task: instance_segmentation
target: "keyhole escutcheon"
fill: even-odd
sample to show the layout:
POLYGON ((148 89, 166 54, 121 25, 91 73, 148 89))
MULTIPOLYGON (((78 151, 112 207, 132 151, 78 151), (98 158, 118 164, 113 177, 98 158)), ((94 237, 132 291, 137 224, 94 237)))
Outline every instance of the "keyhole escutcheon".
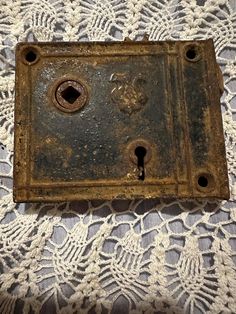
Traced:
MULTIPOLYGON (((127 146, 127 155, 132 163, 133 163, 132 167, 132 172, 135 174, 136 180, 140 181, 140 183, 147 179, 148 177, 148 173, 149 173, 147 165, 150 161, 152 157, 152 151, 154 146, 148 141, 145 139, 137 139, 130 142, 127 146), (134 169, 133 165, 136 165, 134 169)), ((134 175, 132 178, 134 179, 134 175)), ((149 168, 150 170, 150 165, 149 168)))

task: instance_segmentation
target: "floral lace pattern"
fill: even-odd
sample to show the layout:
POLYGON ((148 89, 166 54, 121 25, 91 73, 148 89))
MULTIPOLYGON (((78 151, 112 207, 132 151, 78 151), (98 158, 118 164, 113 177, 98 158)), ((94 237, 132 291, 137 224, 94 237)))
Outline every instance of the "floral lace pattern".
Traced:
POLYGON ((236 198, 236 156, 235 152, 236 136, 235 116, 236 112, 236 22, 235 1, 218 0, 52 0, 0 0, 0 180, 0 313, 189 313, 236 313, 236 206, 234 202, 236 198), (12 198, 12 177, 14 98, 14 48, 18 41, 59 41, 122 40, 126 37, 136 40, 141 39, 146 33, 151 40, 205 39, 210 37, 214 39, 217 58, 223 73, 225 86, 222 98, 222 109, 231 193, 231 200, 227 202, 162 200, 93 202, 79 202, 48 204, 14 204, 12 198))

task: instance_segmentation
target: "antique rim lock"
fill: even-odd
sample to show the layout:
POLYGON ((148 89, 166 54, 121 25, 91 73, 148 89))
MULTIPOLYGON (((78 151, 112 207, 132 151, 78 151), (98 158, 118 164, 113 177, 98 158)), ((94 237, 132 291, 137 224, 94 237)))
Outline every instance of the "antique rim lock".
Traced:
POLYGON ((217 64, 212 40, 155 42, 144 40, 140 42, 126 41, 122 42, 60 43, 19 43, 16 49, 15 147, 14 168, 14 202, 36 201, 40 202, 119 198, 124 199, 165 197, 188 198, 214 198, 227 199, 229 195, 228 181, 220 103, 220 99, 223 89, 222 75, 217 64))

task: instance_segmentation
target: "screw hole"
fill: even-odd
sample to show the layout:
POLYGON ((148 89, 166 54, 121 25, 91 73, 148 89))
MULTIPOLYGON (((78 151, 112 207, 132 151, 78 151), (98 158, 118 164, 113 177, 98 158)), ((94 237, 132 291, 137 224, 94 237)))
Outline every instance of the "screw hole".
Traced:
POLYGON ((190 48, 186 51, 186 57, 191 60, 193 60, 197 58, 197 53, 195 49, 195 48, 192 47, 190 48))
POLYGON ((208 183, 208 178, 205 176, 200 176, 198 179, 198 184, 199 186, 205 188, 203 187, 207 187, 209 182, 208 183))
POLYGON ((71 104, 73 104, 79 97, 81 95, 80 92, 71 86, 69 86, 69 87, 65 89, 65 90, 61 92, 62 97, 68 102, 71 104))
POLYGON ((27 52, 25 56, 26 61, 30 63, 34 62, 36 60, 37 56, 37 54, 32 50, 31 50, 27 52))
POLYGON ((146 148, 142 146, 137 146, 135 150, 135 154, 137 157, 137 167, 139 171, 138 179, 144 181, 145 177, 144 161, 145 155, 146 157, 147 152, 146 148))

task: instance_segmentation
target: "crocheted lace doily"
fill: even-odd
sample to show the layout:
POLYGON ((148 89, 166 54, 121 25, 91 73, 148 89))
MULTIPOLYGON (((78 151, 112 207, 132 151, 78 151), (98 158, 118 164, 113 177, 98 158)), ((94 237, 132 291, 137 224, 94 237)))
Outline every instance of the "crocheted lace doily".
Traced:
POLYGON ((0 140, 1 144, 0 171, 0 313, 179 313, 236 313, 236 207, 234 200, 236 193, 235 175, 236 171, 236 125, 234 121, 236 110, 236 24, 235 1, 216 0, 67 0, 0 0, 0 140), (231 192, 230 202, 149 200, 145 201, 78 202, 51 204, 14 204, 12 198, 13 120, 14 112, 14 48, 18 41, 53 41, 123 40, 125 36, 138 41, 147 32, 151 40, 202 39, 213 37, 218 60, 224 75, 225 87, 222 99, 222 108, 231 192))

